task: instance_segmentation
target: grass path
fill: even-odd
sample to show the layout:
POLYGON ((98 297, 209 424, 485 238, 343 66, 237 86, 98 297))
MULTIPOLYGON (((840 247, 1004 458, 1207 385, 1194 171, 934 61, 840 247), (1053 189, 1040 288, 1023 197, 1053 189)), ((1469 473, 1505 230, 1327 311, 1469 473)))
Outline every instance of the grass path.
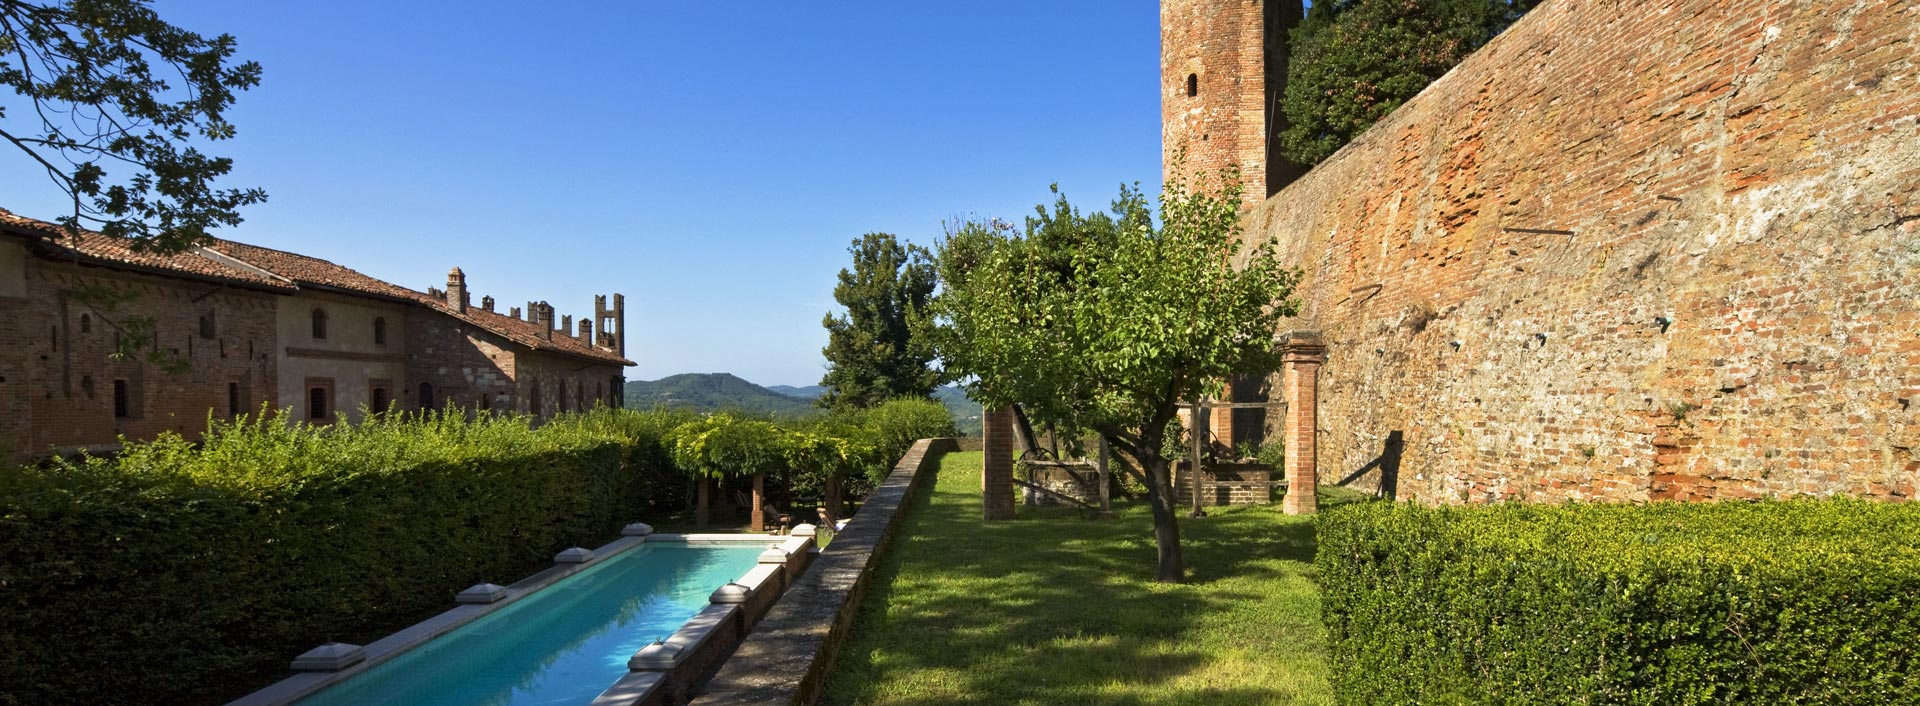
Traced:
POLYGON ((881 566, 832 677, 825 702, 833 705, 1032 704, 1186 704, 1216 706, 1247 704, 1329 704, 1317 592, 1310 576, 1314 544, 1311 521, 1282 515, 1277 506, 1213 509, 1209 518, 1180 521, 1191 581, 1183 586, 1154 584, 1151 521, 1144 503, 1116 504, 1116 520, 1083 520, 1074 509, 1022 508, 1017 521, 987 524, 981 520, 980 453, 957 453, 944 456, 935 483, 926 489, 905 523, 904 532, 881 566))

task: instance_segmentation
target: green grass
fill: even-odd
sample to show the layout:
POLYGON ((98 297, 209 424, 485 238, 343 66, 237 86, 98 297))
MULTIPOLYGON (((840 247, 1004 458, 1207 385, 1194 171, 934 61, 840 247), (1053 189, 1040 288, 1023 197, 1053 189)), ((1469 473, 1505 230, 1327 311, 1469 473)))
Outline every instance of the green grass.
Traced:
POLYGON ((1180 521, 1190 583, 1164 586, 1153 582, 1152 522, 1144 503, 1116 504, 1115 520, 1082 519, 1077 510, 1020 508, 1019 520, 991 524, 981 521, 980 453, 954 453, 943 457, 935 483, 924 489, 895 546, 882 563, 827 688, 827 704, 1192 704, 1204 706, 1247 704, 1330 704, 1318 594, 1311 575, 1315 546, 1312 520, 1282 515, 1279 506, 1216 508, 1204 519, 1180 521))

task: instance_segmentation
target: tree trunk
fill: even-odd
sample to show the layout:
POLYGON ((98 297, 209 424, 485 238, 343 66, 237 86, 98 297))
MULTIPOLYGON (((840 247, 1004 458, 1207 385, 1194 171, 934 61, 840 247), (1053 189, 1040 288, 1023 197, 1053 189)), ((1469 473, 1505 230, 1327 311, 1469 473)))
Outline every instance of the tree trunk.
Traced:
POLYGON ((699 480, 697 486, 696 524, 702 526, 709 524, 710 518, 710 491, 711 479, 703 476, 699 480))
POLYGON ((762 532, 766 526, 766 518, 764 513, 765 503, 765 472, 754 474, 752 481, 752 506, 749 513, 751 526, 750 532, 762 532))
POLYGON ((837 474, 830 474, 826 480, 824 505, 829 523, 842 517, 843 510, 842 497, 842 485, 843 479, 837 474))
POLYGON ((1206 516, 1202 503, 1203 482, 1202 477, 1202 440, 1208 430, 1203 428, 1202 424, 1209 424, 1211 420, 1204 417, 1204 407, 1196 401, 1191 407, 1189 431, 1191 449, 1190 458, 1190 482, 1191 500, 1190 517, 1197 518, 1206 516))
POLYGON ((1184 581, 1184 568, 1179 538, 1175 505, 1176 501, 1172 488, 1170 463, 1156 453, 1148 452, 1149 458, 1141 460, 1146 468, 1148 494, 1154 520, 1158 557, 1156 580, 1165 583, 1180 583, 1184 581))

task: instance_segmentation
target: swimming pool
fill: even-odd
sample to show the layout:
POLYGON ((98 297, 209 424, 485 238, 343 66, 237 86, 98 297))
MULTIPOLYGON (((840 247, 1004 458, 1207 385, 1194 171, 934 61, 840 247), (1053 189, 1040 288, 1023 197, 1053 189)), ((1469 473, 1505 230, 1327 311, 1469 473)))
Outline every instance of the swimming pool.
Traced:
POLYGON ((366 647, 367 661, 334 672, 301 674, 235 702, 308 706, 445 706, 482 704, 500 706, 585 704, 630 673, 629 659, 642 648, 669 637, 709 605, 716 588, 764 573, 755 566, 787 554, 774 547, 790 537, 735 536, 726 541, 634 536, 604 547, 580 566, 563 564, 505 590, 490 586, 506 598, 497 605, 464 605, 366 647))

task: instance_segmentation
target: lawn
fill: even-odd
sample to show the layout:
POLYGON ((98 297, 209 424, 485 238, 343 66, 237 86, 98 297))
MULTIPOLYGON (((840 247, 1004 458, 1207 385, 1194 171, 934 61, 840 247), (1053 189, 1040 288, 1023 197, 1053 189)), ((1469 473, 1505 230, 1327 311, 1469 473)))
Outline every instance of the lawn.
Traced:
POLYGON ((981 519, 981 453, 954 453, 943 457, 935 483, 923 489, 899 539, 882 564, 828 685, 827 704, 1192 704, 1208 706, 1333 703, 1326 677, 1318 598, 1312 575, 1314 536, 1311 520, 1282 515, 1278 506, 1214 508, 1208 518, 1180 521, 1190 583, 1164 586, 1153 582, 1152 523, 1145 504, 1116 502, 1115 520, 1083 519, 1076 510, 1020 507, 1017 521, 985 524, 981 519))

